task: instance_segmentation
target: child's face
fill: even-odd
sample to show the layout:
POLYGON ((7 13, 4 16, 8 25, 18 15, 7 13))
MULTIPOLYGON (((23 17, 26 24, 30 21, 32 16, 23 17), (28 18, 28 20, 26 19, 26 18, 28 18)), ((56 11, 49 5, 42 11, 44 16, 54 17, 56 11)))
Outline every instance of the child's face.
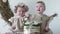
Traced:
POLYGON ((45 7, 44 9, 45 6, 41 3, 37 3, 36 5, 36 9, 37 13, 41 14, 42 12, 43 14, 45 7))
POLYGON ((25 10, 24 8, 18 7, 17 12, 18 15, 23 17, 24 16, 26 11, 25 10))

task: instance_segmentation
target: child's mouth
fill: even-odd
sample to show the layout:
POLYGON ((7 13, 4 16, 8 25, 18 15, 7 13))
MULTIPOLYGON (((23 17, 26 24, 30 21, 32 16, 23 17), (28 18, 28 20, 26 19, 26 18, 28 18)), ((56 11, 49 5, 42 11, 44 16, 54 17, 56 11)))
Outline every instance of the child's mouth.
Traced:
POLYGON ((39 9, 38 11, 40 11, 39 9))

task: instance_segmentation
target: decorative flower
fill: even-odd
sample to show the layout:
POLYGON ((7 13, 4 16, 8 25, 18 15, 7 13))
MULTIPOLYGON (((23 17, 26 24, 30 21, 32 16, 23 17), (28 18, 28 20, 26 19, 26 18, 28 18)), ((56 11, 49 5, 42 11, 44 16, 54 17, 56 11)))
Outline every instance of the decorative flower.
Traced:
POLYGON ((29 19, 27 18, 23 19, 26 21, 29 19))
POLYGON ((36 26, 38 24, 35 20, 34 23, 36 26))

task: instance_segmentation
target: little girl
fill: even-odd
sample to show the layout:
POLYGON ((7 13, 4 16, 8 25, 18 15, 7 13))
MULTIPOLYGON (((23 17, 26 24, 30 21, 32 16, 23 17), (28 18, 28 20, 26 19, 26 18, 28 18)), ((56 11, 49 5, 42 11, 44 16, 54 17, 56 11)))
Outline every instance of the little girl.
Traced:
POLYGON ((26 18, 25 14, 28 10, 28 6, 22 3, 20 5, 19 3, 16 7, 15 5, 16 9, 15 7, 15 15, 8 20, 11 22, 12 22, 12 24, 11 28, 12 32, 16 32, 14 33, 18 32, 19 32, 19 33, 24 31, 23 27, 21 26, 23 26, 23 22, 24 18, 26 18))

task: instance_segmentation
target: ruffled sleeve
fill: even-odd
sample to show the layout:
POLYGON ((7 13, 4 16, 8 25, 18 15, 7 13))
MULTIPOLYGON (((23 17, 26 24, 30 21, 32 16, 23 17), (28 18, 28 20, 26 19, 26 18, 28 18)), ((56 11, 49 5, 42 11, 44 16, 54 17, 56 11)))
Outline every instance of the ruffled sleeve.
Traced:
POLYGON ((14 22, 14 18, 12 17, 8 20, 13 23, 14 22))

